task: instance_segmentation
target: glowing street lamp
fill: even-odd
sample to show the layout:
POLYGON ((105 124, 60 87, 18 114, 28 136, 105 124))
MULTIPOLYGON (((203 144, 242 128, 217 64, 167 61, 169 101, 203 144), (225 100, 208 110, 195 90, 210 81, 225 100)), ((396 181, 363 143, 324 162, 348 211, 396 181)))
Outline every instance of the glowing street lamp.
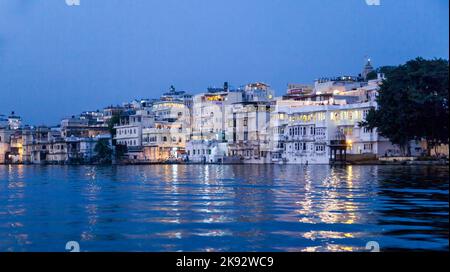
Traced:
POLYGON ((352 140, 346 140, 346 145, 349 147, 353 146, 352 145, 352 140))

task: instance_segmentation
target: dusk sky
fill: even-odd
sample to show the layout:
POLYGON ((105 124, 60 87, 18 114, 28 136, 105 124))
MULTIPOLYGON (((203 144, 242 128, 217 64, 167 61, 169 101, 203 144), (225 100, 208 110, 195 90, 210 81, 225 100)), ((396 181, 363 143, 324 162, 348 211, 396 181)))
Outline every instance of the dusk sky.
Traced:
POLYGON ((21 115, 27 124, 57 124, 61 118, 87 110, 93 110, 138 98, 157 98, 173 84, 178 89, 196 93, 202 92, 209 86, 220 86, 225 80, 235 87, 256 81, 266 82, 274 88, 278 96, 284 93, 288 83, 312 83, 317 77, 343 75, 357 75, 363 67, 365 55, 370 56, 375 66, 399 64, 418 56, 429 58, 439 57, 448 59, 449 43, 449 2, 445 0, 381 0, 381 6, 368 6, 364 0, 134 0, 81 0, 81 6, 70 7, 62 0, 0 0, 0 114, 8 114, 12 109, 21 115))

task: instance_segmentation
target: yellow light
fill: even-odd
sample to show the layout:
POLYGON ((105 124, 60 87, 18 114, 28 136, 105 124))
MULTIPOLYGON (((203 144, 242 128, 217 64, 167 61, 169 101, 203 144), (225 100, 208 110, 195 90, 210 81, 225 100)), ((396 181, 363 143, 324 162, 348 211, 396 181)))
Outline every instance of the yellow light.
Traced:
POLYGON ((219 95, 215 95, 213 96, 206 96, 206 100, 209 101, 223 101, 223 97, 219 95))
POLYGON ((348 146, 351 146, 352 144, 352 140, 347 140, 346 142, 348 146))

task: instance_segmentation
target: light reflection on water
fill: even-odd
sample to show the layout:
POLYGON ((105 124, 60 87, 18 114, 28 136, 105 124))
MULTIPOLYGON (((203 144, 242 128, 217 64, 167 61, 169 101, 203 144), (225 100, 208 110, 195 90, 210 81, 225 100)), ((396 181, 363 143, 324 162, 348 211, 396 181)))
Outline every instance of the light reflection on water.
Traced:
POLYGON ((375 166, 357 166, 335 167, 325 166, 231 165, 156 165, 104 167, 82 166, 0 166, 0 251, 64 251, 65 242, 73 240, 79 241, 83 251, 362 251, 367 241, 378 241, 382 250, 448 250, 448 188, 449 171, 447 167, 375 166))

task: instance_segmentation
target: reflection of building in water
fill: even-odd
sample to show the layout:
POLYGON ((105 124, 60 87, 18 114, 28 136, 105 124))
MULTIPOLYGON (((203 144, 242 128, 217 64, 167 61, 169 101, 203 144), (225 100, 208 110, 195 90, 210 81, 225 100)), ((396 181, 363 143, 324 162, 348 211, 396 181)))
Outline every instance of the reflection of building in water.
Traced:
MULTIPOLYGON (((278 220, 284 221, 305 223, 312 224, 322 223, 331 224, 353 224, 371 220, 364 212, 366 203, 360 201, 360 196, 365 194, 365 188, 360 188, 367 185, 355 184, 355 180, 361 183, 361 171, 360 167, 333 168, 328 171, 314 171, 314 166, 308 166, 303 169, 294 169, 290 175, 292 181, 287 177, 281 179, 286 180, 279 189, 275 190, 275 205, 292 206, 292 212, 279 217, 278 220), (299 184, 294 182, 300 175, 303 183, 299 184), (296 186, 294 191, 291 186, 296 186)), ((373 175, 368 172, 367 175, 373 175)))
MULTIPOLYGON (((251 167, 243 165, 231 165, 229 169, 235 179, 239 181, 236 185, 232 187, 234 197, 232 207, 240 207, 233 210, 233 220, 240 222, 268 222, 273 221, 276 215, 272 211, 273 206, 268 204, 274 202, 274 191, 270 189, 274 187, 275 174, 272 167, 265 167, 261 165, 252 165, 251 167)), ((256 235, 248 233, 249 236, 256 235)))
POLYGON ((83 193, 82 195, 84 199, 82 202, 85 203, 84 210, 87 222, 83 223, 83 229, 84 229, 81 233, 81 237, 82 241, 87 241, 95 239, 95 234, 97 231, 99 220, 99 213, 100 215, 99 206, 99 195, 101 192, 101 188, 96 181, 96 169, 94 166, 93 168, 84 170, 84 175, 86 178, 86 186, 83 187, 83 193))
MULTIPOLYGON (((24 166, 20 165, 12 167, 14 166, 4 167, 5 175, 7 175, 6 181, 3 185, 7 186, 6 190, 1 190, 2 184, 0 185, 0 189, 2 192, 2 197, 0 197, 6 203, 0 207, 0 214, 5 214, 7 220, 5 224, 9 226, 8 233, 9 238, 14 240, 15 245, 11 246, 27 246, 32 244, 30 237, 26 230, 31 226, 26 224, 30 221, 26 220, 28 211, 28 206, 23 204, 26 198, 27 184, 23 179, 24 170, 24 166)), ((7 251, 19 251, 19 249, 15 249, 12 247, 7 251)), ((5 244, 1 245, 4 249, 5 244)))

